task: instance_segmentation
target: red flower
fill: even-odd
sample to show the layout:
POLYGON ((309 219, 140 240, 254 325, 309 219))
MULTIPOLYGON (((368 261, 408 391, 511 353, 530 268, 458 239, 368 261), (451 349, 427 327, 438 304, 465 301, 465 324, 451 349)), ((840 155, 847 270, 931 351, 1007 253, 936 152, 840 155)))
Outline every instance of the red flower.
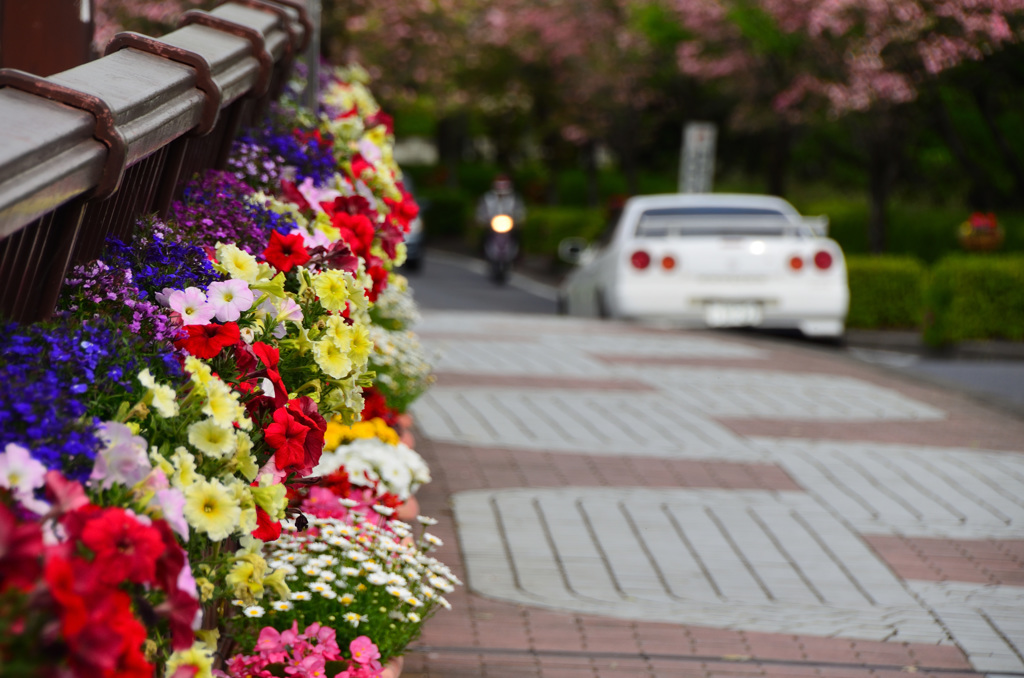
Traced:
POLYGON ((351 167, 353 179, 357 180, 363 177, 364 174, 373 174, 374 168, 361 154, 357 153, 353 156, 351 163, 351 167))
POLYGON ((304 212, 311 209, 311 206, 293 182, 282 179, 281 184, 282 197, 287 201, 297 205, 300 210, 304 212))
POLYGON ((289 272, 293 267, 306 263, 310 257, 305 247, 302 235, 297 233, 289 235, 282 235, 276 230, 271 232, 269 244, 263 253, 263 258, 281 272, 289 272))
POLYGON ((364 214, 349 214, 345 212, 335 212, 332 216, 332 223, 340 232, 340 237, 352 250, 356 254, 365 258, 370 253, 375 233, 375 229, 370 219, 364 214))
POLYGON ((394 128, 393 117, 385 112, 379 110, 378 112, 370 116, 366 120, 366 128, 371 129, 376 126, 381 125, 385 126, 389 134, 393 134, 394 128))
POLYGON ((222 349, 236 344, 240 339, 240 332, 236 323, 228 322, 221 325, 214 323, 203 325, 189 325, 182 328, 188 333, 188 337, 174 342, 175 346, 200 359, 210 359, 218 355, 222 349))
POLYGON ((96 555, 92 565, 97 571, 102 582, 113 585, 126 581, 138 583, 151 583, 155 581, 157 560, 164 551, 163 539, 157 529, 142 524, 121 508, 110 508, 86 524, 81 535, 82 542, 96 555))
POLYGON ((20 523, 15 514, 0 503, 0 593, 12 587, 27 591, 34 587, 42 569, 40 559, 43 553, 42 529, 39 523, 34 522, 20 523))
POLYGON ((60 472, 52 470, 44 475, 46 495, 52 501, 57 512, 62 514, 79 509, 90 503, 80 483, 67 480, 60 472))
POLYGON ((366 387, 363 389, 364 407, 360 417, 364 421, 368 421, 374 418, 381 418, 390 426, 394 426, 398 413, 388 407, 385 396, 375 387, 366 387))
POLYGON ((280 537, 282 531, 282 527, 280 521, 272 521, 268 513, 261 506, 256 506, 257 520, 257 529, 252 532, 252 536, 265 542, 274 541, 280 537))
POLYGON ((287 403, 288 391, 277 369, 280 359, 280 354, 279 350, 269 345, 262 342, 257 342, 253 344, 253 352, 266 367, 266 375, 273 385, 274 391, 274 407, 282 407, 287 403))
POLYGON ((378 258, 371 256, 367 272, 373 283, 372 287, 368 293, 368 297, 371 302, 375 302, 380 294, 386 288, 388 279, 388 273, 378 258))
POLYGON ((278 469, 289 471, 297 471, 302 468, 305 457, 305 441, 309 428, 299 423, 286 408, 281 407, 274 412, 273 419, 274 423, 267 426, 264 431, 265 439, 268 445, 275 450, 275 463, 278 469))

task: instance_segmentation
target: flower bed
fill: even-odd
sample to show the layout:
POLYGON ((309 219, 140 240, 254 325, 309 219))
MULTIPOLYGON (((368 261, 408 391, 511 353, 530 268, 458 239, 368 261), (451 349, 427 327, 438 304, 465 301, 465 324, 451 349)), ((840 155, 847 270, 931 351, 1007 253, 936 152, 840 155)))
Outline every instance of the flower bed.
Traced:
POLYGON ((426 465, 393 428, 430 382, 430 365, 408 327, 417 315, 405 281, 393 271, 404 259, 403 235, 418 212, 391 158, 390 120, 373 101, 360 69, 336 70, 315 113, 286 102, 276 107, 266 124, 238 140, 228 170, 194 178, 165 221, 144 218, 129 241, 110 240, 101 259, 76 268, 66 281, 55 319, 38 325, 0 325, 0 376, 8 386, 0 396, 0 664, 9 676, 230 676, 311 675, 376 676, 400 655, 459 580, 428 553, 439 541, 425 531, 432 519, 399 520, 415 502, 412 492, 431 479, 426 465))

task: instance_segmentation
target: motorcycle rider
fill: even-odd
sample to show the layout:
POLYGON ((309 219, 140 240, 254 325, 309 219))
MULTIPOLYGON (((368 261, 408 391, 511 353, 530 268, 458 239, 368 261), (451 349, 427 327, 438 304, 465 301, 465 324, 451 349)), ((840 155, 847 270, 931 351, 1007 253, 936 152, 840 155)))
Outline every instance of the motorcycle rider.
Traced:
POLYGON ((475 221, 482 228, 488 228, 493 217, 504 214, 510 216, 515 224, 522 224, 525 219, 526 213, 525 204, 519 195, 514 191, 511 179, 506 174, 499 174, 494 180, 492 188, 480 198, 476 206, 475 221))

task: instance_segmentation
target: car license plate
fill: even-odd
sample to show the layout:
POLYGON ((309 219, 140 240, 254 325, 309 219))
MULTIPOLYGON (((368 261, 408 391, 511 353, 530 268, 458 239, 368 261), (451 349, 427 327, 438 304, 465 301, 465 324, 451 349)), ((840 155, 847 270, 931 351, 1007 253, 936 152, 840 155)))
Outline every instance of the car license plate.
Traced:
POLYGON ((705 323, 710 327, 718 328, 752 326, 760 325, 763 319, 763 311, 760 304, 752 302, 712 302, 706 304, 704 308, 705 323))

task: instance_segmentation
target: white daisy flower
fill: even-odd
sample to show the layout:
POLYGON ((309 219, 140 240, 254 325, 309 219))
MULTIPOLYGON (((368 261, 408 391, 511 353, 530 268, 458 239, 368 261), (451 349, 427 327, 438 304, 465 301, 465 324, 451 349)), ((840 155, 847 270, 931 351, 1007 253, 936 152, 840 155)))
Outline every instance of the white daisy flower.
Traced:
POLYGON ((282 600, 280 601, 274 601, 271 605, 274 610, 279 611, 288 611, 294 608, 293 602, 287 601, 282 600))
POLYGON ((354 628, 356 628, 362 623, 367 621, 367 617, 364 615, 360 615, 357 613, 351 612, 343 614, 343 620, 348 623, 354 628))
POLYGON ((301 568, 301 571, 308 576, 316 576, 322 572, 320 568, 314 565, 308 564, 301 568))
POLYGON ((360 575, 361 571, 359 568, 355 568, 346 566, 340 568, 341 575, 348 577, 356 577, 360 575))
POLYGON ((252 605, 244 608, 243 613, 248 617, 254 618, 258 618, 264 616, 265 612, 264 608, 258 605, 252 605))
POLYGON ((291 595, 291 599, 297 601, 308 601, 312 599, 312 594, 308 591, 294 591, 291 595))
POLYGON ((328 570, 324 570, 320 572, 319 577, 322 581, 331 582, 336 581, 337 575, 333 572, 328 570))
POLYGON ((377 586, 381 586, 389 583, 389 578, 386 573, 378 572, 373 572, 368 574, 366 578, 368 582, 377 586))
POLYGON ((431 517, 422 515, 417 515, 416 519, 419 523, 425 526, 431 526, 437 524, 438 520, 431 517))
POLYGON ((421 623, 421 616, 414 612, 409 612, 406 616, 407 620, 412 623, 421 623))

